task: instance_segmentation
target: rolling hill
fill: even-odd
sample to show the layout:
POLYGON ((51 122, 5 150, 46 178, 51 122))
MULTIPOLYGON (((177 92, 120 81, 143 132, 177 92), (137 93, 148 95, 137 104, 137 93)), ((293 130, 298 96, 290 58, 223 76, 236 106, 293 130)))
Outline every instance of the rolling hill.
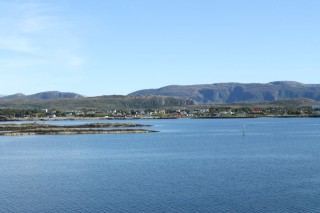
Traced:
POLYGON ((140 90, 129 94, 130 96, 149 95, 171 96, 172 97, 189 98, 194 100, 199 103, 227 103, 248 102, 271 101, 290 99, 297 99, 304 98, 311 99, 315 101, 320 101, 320 84, 303 84, 298 82, 288 81, 276 81, 264 84, 258 83, 250 83, 246 84, 240 83, 218 83, 214 84, 192 85, 182 86, 176 85, 168 86, 157 89, 152 89, 140 90))
POLYGON ((38 99, 39 100, 60 99, 79 98, 83 98, 83 96, 75 93, 67 92, 51 91, 47 91, 49 92, 42 92, 30 95, 26 95, 22 93, 19 93, 12 95, 0 97, 0 99, 7 100, 28 99, 31 100, 31 99, 34 100, 38 99))
POLYGON ((89 109, 101 110, 128 109, 159 109, 169 107, 179 107, 195 105, 195 101, 190 99, 184 98, 169 97, 159 96, 118 96, 112 95, 114 96, 83 97, 78 98, 58 99, 0 99, 0 108, 25 109, 45 109, 45 108, 61 110, 66 111, 66 110, 89 109))

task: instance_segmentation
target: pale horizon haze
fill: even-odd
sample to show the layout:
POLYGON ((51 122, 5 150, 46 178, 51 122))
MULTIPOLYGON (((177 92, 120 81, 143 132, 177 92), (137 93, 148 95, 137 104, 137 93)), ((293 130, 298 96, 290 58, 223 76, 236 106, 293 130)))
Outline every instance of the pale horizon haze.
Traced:
POLYGON ((218 83, 222 82, 263 83, 282 80, 296 81, 309 84, 320 83, 320 1, 316 0, 245 0, 241 1, 235 0, 118 0, 114 1, 102 0, 91 1, 87 0, 0 0, 0 70, 1 74, 0 95, 10 95, 16 93, 32 94, 40 92, 53 90, 78 93, 87 96, 109 95, 116 94, 123 95, 142 89, 157 88, 169 85, 185 85, 218 83))

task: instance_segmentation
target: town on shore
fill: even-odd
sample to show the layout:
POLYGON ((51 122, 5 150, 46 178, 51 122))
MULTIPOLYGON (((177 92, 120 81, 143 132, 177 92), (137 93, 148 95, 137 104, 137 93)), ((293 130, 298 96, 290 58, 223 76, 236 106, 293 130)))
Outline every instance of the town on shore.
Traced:
POLYGON ((270 117, 320 117, 320 105, 313 105, 313 106, 291 107, 279 106, 273 107, 237 106, 218 106, 186 108, 179 109, 175 108, 169 109, 156 109, 134 110, 125 110, 121 109, 107 110, 97 110, 92 109, 70 110, 64 111, 53 109, 0 109, 0 121, 12 121, 45 120, 63 120, 100 119, 163 119, 186 118, 247 118, 270 117))

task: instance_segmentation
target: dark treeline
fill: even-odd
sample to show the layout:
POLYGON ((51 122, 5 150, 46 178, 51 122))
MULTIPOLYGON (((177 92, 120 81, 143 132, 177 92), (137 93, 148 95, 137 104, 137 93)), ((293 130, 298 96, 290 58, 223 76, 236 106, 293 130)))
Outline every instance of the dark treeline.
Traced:
MULTIPOLYGON (((3 117, 13 117, 17 118, 30 117, 43 117, 48 115, 49 114, 45 111, 37 109, 0 109, 0 116, 3 117)), ((55 111, 55 115, 56 114, 60 116, 65 116, 65 112, 55 111)))
POLYGON ((45 112, 40 111, 42 110, 32 109, 21 110, 19 109, 0 109, 0 116, 9 117, 24 117, 29 116, 34 117, 38 115, 41 116, 41 115, 45 115, 45 112))

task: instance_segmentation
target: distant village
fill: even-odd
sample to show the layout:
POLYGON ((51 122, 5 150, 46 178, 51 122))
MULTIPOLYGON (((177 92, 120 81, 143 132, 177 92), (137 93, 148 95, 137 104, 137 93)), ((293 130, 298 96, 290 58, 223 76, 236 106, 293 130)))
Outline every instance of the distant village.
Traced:
POLYGON ((61 111, 53 109, 38 109, 28 110, 6 109, 0 109, 0 120, 13 120, 17 119, 21 120, 36 119, 57 119, 61 118, 78 119, 84 118, 91 119, 89 118, 112 119, 156 119, 185 118, 243 118, 266 117, 320 117, 320 105, 313 105, 315 106, 296 107, 265 107, 261 108, 255 107, 214 107, 190 109, 161 109, 153 110, 155 109, 137 110, 104 110, 106 111, 90 109, 72 110, 61 111))

